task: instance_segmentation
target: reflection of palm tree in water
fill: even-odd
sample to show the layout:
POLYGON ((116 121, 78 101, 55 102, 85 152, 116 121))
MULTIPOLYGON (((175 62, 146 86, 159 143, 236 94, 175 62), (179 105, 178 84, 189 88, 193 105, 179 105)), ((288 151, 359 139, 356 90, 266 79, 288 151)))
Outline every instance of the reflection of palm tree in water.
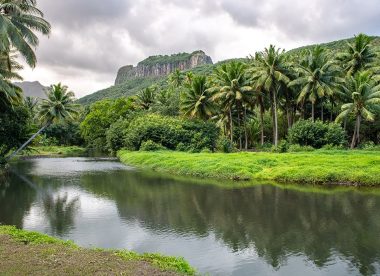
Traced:
POLYGON ((51 227, 51 231, 53 235, 63 236, 65 234, 73 227, 75 214, 79 208, 79 198, 78 196, 70 200, 69 201, 67 193, 54 197, 54 195, 45 189, 41 188, 41 186, 35 183, 29 178, 25 176, 20 174, 15 170, 11 170, 12 174, 15 175, 32 188, 39 194, 42 199, 43 203, 44 213, 46 217, 49 221, 51 227))
POLYGON ((43 202, 44 212, 49 221, 53 234, 61 236, 68 232, 72 228, 74 221, 75 214, 79 207, 79 197, 76 197, 68 201, 68 196, 66 192, 64 195, 59 195, 55 197, 49 193, 43 197, 43 202))

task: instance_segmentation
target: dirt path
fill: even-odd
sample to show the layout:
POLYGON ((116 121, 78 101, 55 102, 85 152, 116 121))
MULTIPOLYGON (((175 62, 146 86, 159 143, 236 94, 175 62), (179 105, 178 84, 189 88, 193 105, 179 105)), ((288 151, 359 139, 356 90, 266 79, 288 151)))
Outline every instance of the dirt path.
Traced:
POLYGON ((27 244, 13 240, 9 236, 0 234, 0 275, 179 275, 173 272, 166 272, 159 269, 144 261, 126 261, 110 252, 105 252, 87 249, 77 249, 55 244, 27 244))

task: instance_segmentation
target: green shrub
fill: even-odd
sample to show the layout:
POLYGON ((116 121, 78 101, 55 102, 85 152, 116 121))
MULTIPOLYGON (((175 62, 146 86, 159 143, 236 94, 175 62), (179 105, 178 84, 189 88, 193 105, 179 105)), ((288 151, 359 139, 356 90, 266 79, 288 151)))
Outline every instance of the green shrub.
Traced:
POLYGON ((288 140, 290 144, 297 144, 303 146, 311 146, 314 148, 320 148, 328 144, 339 146, 343 145, 347 143, 346 139, 346 135, 343 129, 338 125, 334 123, 326 124, 319 120, 313 123, 311 120, 301 120, 296 123, 293 126, 289 131, 288 136, 288 140))
POLYGON ((292 145, 290 145, 288 149, 288 152, 310 152, 316 150, 313 147, 309 146, 303 146, 296 144, 292 145))
POLYGON ((139 150, 143 142, 149 140, 162 145, 168 149, 173 150, 177 149, 179 144, 181 150, 187 150, 199 152, 203 149, 207 148, 214 152, 216 146, 216 142, 219 135, 219 130, 214 123, 199 121, 191 121, 173 117, 168 117, 155 114, 147 114, 135 118, 130 124, 124 135, 124 146, 130 150, 139 150))
POLYGON ((160 144, 158 143, 153 142, 152 140, 147 140, 149 141, 146 141, 141 144, 140 151, 154 151, 165 150, 166 148, 160 144))
POLYGON ((338 146, 336 145, 328 144, 326 145, 325 145, 320 149, 325 150, 343 150, 347 148, 342 145, 338 145, 338 146))
POLYGON ((218 138, 217 143, 217 150, 221 152, 228 153, 229 153, 233 152, 234 148, 233 143, 232 145, 231 140, 224 136, 222 136, 218 138))
POLYGON ((123 148, 124 144, 124 139, 125 133, 130 123, 131 122, 127 119, 121 119, 116 122, 110 126, 106 133, 107 148, 112 152, 115 152, 123 148))
POLYGON ((373 141, 369 141, 364 143, 363 143, 359 145, 359 149, 370 151, 377 151, 379 150, 380 152, 380 145, 376 145, 373 141))
POLYGON ((284 140, 280 141, 280 142, 277 147, 273 146, 272 146, 271 150, 272 152, 283 153, 288 152, 289 147, 289 143, 285 140, 284 140))

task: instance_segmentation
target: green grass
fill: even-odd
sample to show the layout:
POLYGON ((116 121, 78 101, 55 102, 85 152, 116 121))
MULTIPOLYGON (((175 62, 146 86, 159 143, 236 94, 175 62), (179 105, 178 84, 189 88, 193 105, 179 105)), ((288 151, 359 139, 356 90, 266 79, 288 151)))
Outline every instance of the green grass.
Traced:
MULTIPOLYGON (((106 251, 114 253, 114 255, 118 256, 128 261, 142 261, 147 262, 163 270, 169 271, 173 271, 188 275, 195 275, 196 271, 181 257, 174 257, 166 256, 159 254, 155 254, 149 253, 139 254, 131 251, 123 250, 114 250, 92 249, 98 251, 106 251)), ((0 226, 0 235, 6 235, 10 236, 13 240, 27 244, 35 245, 52 244, 59 245, 64 248, 77 249, 81 249, 71 241, 65 241, 55 238, 51 237, 47 235, 36 232, 18 229, 14 226, 0 226)))
POLYGON ((86 150, 85 148, 77 146, 40 146, 36 147, 31 147, 29 151, 24 151, 23 156, 76 156, 85 154, 86 150))
POLYGON ((285 183, 331 184, 372 186, 380 185, 380 156, 378 152, 362 151, 324 151, 320 150, 312 152, 290 153, 268 153, 264 152, 254 153, 245 152, 228 154, 220 153, 190 153, 166 151, 152 152, 132 152, 123 150, 118 152, 118 156, 123 163, 135 166, 178 175, 189 175, 199 177, 207 177, 223 179, 269 181, 285 183))

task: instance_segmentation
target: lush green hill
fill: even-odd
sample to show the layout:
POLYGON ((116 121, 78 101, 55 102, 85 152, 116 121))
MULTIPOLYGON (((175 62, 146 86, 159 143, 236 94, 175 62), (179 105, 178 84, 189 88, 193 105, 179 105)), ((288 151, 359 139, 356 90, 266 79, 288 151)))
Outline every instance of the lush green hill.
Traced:
MULTIPOLYGON (((127 81, 121 84, 104 89, 79 99, 79 103, 86 105, 90 104, 96 101, 106 98, 118 98, 118 97, 135 95, 141 90, 154 84, 160 87, 166 86, 167 77, 146 77, 144 78, 138 78, 127 81)), ((245 61, 244 57, 239 59, 234 59, 222 61, 215 64, 207 64, 196 67, 187 71, 191 71, 196 74, 200 74, 207 75, 211 74, 215 67, 232 60, 238 60, 245 61)), ((347 46, 347 42, 352 42, 355 38, 349 38, 351 39, 346 39, 320 44, 333 54, 337 52, 347 46)), ((286 53, 293 55, 300 53, 304 50, 309 49, 316 45, 309 45, 290 50, 286 53)), ((372 44, 380 47, 380 37, 373 37, 373 41, 372 44)), ((166 56, 159 56, 155 58, 162 62, 166 56)), ((147 59, 147 62, 157 62, 157 60, 153 60, 153 57, 147 59)), ((175 57, 179 58, 183 58, 184 54, 179 54, 175 57)))

